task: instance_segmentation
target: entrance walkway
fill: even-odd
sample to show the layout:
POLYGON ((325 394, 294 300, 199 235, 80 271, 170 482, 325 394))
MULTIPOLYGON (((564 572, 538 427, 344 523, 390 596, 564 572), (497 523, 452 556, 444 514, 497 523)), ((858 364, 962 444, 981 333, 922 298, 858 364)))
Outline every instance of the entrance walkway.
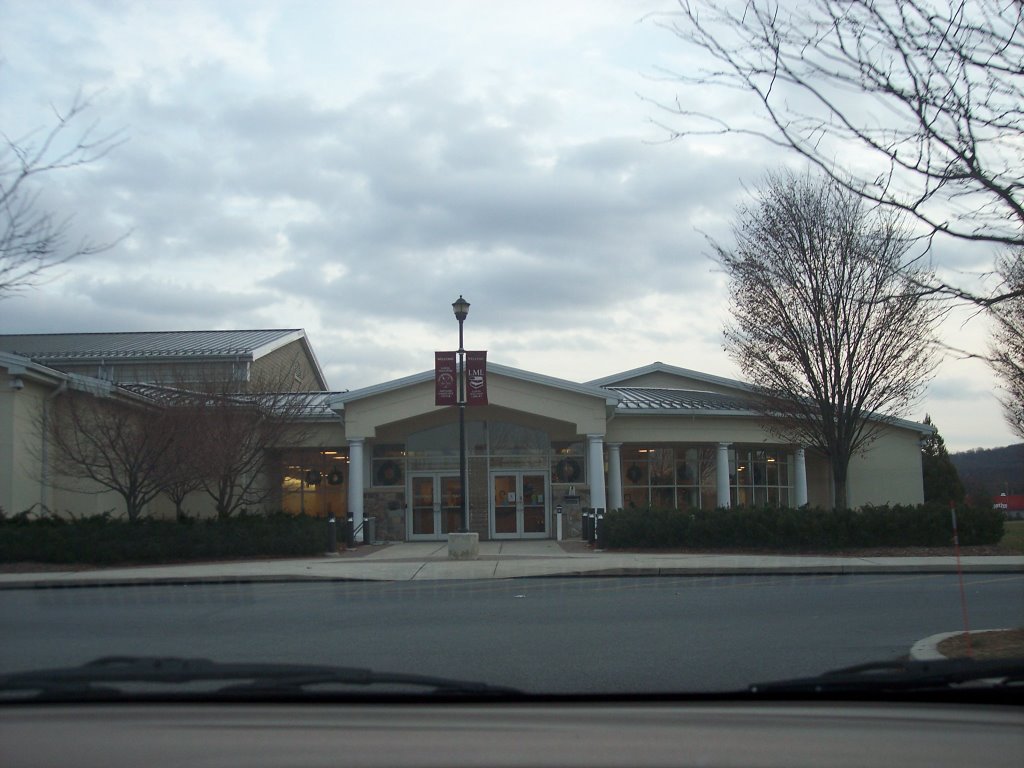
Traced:
MULTIPOLYGON (((505 541, 499 540, 481 541, 479 545, 480 560, 488 560, 518 558, 559 558, 587 556, 583 553, 572 554, 557 541, 548 539, 505 541)), ((362 556, 363 561, 417 561, 448 560, 448 545, 446 541, 436 541, 426 542, 414 541, 388 544, 377 547, 370 547, 372 551, 362 556)))

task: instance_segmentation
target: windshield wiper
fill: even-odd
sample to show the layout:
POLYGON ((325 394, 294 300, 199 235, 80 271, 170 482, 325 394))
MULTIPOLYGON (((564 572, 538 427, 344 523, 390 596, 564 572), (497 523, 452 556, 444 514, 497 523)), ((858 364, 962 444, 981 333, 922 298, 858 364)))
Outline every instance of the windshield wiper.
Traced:
POLYGON ((818 676, 752 684, 748 690, 753 694, 817 694, 898 693, 971 688, 1000 689, 1015 688, 1024 682, 1024 659, 1018 658, 986 660, 964 658, 929 661, 898 660, 868 663, 837 669, 818 676))
POLYGON ((0 676, 0 701, 35 694, 33 700, 62 701, 153 697, 153 692, 138 688, 136 684, 174 685, 179 684, 228 682, 228 685, 188 695, 216 698, 279 698, 311 695, 310 689, 319 686, 389 686, 393 689, 426 688, 439 695, 498 697, 523 695, 517 689, 443 677, 391 672, 380 672, 365 668, 277 663, 223 663, 201 658, 113 656, 98 659, 76 667, 35 670, 0 676))

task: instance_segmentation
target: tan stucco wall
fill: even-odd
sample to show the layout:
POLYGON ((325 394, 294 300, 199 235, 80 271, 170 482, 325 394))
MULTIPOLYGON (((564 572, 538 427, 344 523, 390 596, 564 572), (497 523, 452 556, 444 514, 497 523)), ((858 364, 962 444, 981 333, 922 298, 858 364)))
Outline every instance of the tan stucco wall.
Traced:
POLYGON ((668 372, 654 371, 618 381, 609 386, 666 388, 710 392, 735 396, 744 394, 735 388, 708 382, 701 379, 678 375, 668 372))
MULTIPOLYGON (((576 424, 547 418, 494 405, 466 408, 466 423, 483 421, 494 422, 509 422, 547 432, 552 441, 581 441, 586 438, 578 434, 576 424)), ((410 434, 443 425, 457 423, 458 413, 456 407, 435 408, 428 413, 405 420, 380 426, 376 431, 374 442, 379 443, 402 442, 410 434)))
POLYGON ((755 418, 673 415, 617 414, 609 424, 606 441, 630 443, 659 442, 670 442, 768 444, 776 445, 780 441, 762 428, 755 418))
MULTIPOLYGON (((488 401, 493 405, 539 417, 573 424, 578 434, 604 434, 606 427, 605 400, 601 398, 500 375, 488 373, 488 401)), ((347 403, 344 409, 345 431, 349 438, 374 438, 379 427, 432 413, 450 410, 451 406, 439 408, 434 405, 434 385, 432 380, 414 384, 347 403)), ((475 407, 467 407, 467 415, 479 409, 475 407)))
POLYGON ((830 464, 825 456, 812 450, 805 450, 805 462, 808 491, 808 506, 827 509, 832 507, 832 485, 830 464))
POLYGON ((301 340, 297 339, 261 357, 252 364, 251 381, 256 382, 266 382, 285 385, 284 391, 322 391, 326 386, 326 382, 321 382, 311 359, 301 340))
POLYGON ((334 448, 346 445, 346 432, 339 419, 332 422, 299 423, 295 433, 286 445, 271 446, 277 448, 334 448))
POLYGON ((247 362, 243 360, 236 363, 222 361, 214 362, 205 361, 191 362, 184 361, 156 363, 145 363, 123 362, 114 360, 101 366, 96 364, 60 364, 61 371, 83 375, 121 383, 160 383, 173 386, 192 386, 197 384, 208 385, 234 380, 244 375, 247 362))
POLYGON ((57 389, 57 383, 41 382, 27 375, 19 375, 24 388, 12 389, 10 384, 11 378, 5 370, 0 378, 0 505, 5 513, 16 514, 27 510, 52 509, 55 503, 53 489, 41 483, 43 447, 42 434, 42 413, 47 397, 57 389))
POLYGON ((923 480, 920 447, 920 434, 909 430, 892 428, 884 431, 876 441, 872 443, 866 453, 851 460, 848 481, 851 506, 855 507, 867 504, 917 504, 923 502, 923 480))
POLYGON ((5 371, 0 380, 0 504, 5 514, 15 514, 31 508, 41 503, 49 504, 48 494, 40 495, 40 474, 38 429, 37 424, 42 402, 47 392, 47 388, 21 376, 24 388, 20 390, 12 390, 10 384, 11 378, 5 371))

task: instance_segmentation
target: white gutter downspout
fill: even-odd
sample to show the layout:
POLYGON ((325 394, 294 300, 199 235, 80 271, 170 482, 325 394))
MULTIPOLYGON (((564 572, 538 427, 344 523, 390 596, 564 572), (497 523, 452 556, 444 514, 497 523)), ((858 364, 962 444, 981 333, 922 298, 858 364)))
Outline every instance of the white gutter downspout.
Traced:
POLYGON ((49 413, 51 402, 68 389, 68 383, 65 379, 55 390, 44 398, 42 410, 41 461, 40 490, 39 501, 40 511, 47 511, 46 498, 46 489, 49 476, 49 441, 48 437, 49 427, 49 413))

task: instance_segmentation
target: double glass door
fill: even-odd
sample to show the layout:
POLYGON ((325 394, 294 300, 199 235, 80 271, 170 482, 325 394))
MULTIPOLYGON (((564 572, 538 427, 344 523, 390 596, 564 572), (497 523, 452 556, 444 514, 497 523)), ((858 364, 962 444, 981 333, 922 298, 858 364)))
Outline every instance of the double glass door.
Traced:
POLYGON ((411 504, 409 518, 409 535, 411 539, 443 539, 451 531, 458 531, 461 525, 462 501, 459 476, 436 473, 416 473, 411 475, 411 504))
POLYGON ((491 512, 494 538, 546 538, 548 534, 548 514, 546 474, 540 471, 504 471, 491 473, 491 512))

